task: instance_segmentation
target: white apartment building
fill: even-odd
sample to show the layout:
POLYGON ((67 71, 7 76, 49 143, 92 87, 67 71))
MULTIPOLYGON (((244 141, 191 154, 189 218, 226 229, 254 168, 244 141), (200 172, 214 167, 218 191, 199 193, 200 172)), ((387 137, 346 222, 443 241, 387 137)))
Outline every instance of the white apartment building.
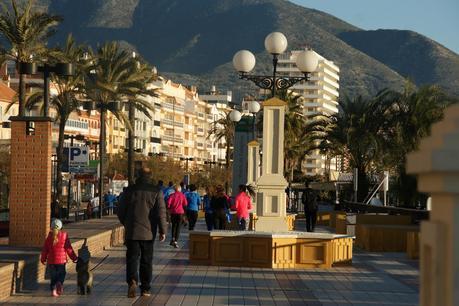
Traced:
MULTIPOLYGON (((294 85, 290 89, 304 97, 304 115, 309 116, 315 114, 319 114, 330 115, 338 112, 339 84, 339 75, 340 69, 336 64, 317 53, 316 54, 320 60, 316 71, 312 73, 308 82, 301 82, 294 85)), ((334 159, 329 159, 317 151, 305 158, 302 167, 307 175, 312 175, 328 173, 332 171, 336 171, 339 165, 334 159)), ((279 57, 278 68, 279 75, 294 76, 302 76, 302 74, 296 66, 295 62, 297 55, 303 50, 294 50, 279 57)))

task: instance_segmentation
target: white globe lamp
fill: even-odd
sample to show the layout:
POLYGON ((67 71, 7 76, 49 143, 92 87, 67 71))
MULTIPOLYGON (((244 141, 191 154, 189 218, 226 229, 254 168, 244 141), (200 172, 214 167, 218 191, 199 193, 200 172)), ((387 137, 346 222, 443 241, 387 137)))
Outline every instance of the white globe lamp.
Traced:
POLYGON ((242 116, 241 112, 240 112, 237 110, 233 109, 230 113, 229 116, 231 121, 235 122, 239 122, 241 120, 242 116))
POLYGON ((310 50, 306 50, 299 53, 296 59, 296 64, 299 70, 304 73, 310 73, 314 72, 317 68, 318 64, 318 57, 314 51, 310 50))
POLYGON ((233 65, 236 70, 241 73, 247 73, 251 71, 255 67, 256 61, 255 57, 250 51, 246 50, 240 50, 234 55, 233 60, 233 65))
POLYGON ((259 112, 261 107, 259 103, 256 101, 250 101, 248 104, 248 110, 249 112, 254 114, 259 112))
POLYGON ((266 50, 271 54, 276 55, 282 54, 287 48, 288 44, 287 39, 283 33, 277 32, 272 32, 274 33, 270 33, 265 39, 265 42, 264 42, 266 50))

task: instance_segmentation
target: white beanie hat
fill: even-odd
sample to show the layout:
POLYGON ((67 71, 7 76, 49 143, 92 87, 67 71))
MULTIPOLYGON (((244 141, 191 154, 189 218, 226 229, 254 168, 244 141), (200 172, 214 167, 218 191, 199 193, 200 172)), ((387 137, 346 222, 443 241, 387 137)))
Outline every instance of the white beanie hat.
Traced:
POLYGON ((61 220, 57 219, 53 219, 51 223, 51 229, 54 229, 61 230, 63 225, 61 220))

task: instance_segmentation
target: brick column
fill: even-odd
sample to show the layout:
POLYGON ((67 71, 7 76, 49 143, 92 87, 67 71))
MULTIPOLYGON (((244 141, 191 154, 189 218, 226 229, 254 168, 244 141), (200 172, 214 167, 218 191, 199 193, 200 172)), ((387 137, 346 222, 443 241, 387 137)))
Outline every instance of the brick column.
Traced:
POLYGON ((11 117, 11 163, 10 196, 9 200, 10 212, 9 245, 41 247, 49 229, 50 219, 51 187, 51 162, 52 146, 51 119, 44 117, 11 117))

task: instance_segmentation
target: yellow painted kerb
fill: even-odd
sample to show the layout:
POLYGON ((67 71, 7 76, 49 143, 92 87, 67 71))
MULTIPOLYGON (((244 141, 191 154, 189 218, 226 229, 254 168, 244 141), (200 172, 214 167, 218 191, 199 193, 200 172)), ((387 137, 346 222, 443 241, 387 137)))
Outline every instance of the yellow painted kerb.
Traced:
POLYGON ((286 106, 287 104, 287 103, 280 99, 275 97, 273 97, 263 102, 263 106, 286 106))

